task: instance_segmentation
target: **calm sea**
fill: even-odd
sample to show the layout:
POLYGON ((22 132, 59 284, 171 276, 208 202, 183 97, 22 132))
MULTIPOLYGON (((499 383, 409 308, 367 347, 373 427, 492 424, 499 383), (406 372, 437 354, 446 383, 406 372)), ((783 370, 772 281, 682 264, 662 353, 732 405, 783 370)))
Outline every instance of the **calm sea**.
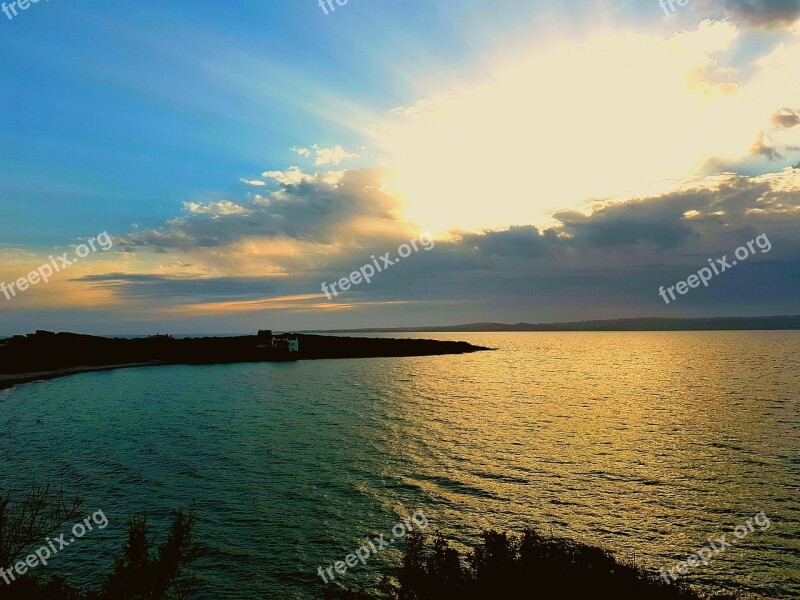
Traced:
MULTIPOLYGON (((518 530, 528 526, 605 547, 654 569, 670 568, 705 545, 708 538, 726 534, 761 510, 769 516, 771 528, 754 532, 686 577, 699 585, 714 582, 776 598, 800 598, 800 332, 627 333, 399 334, 403 336, 466 340, 498 349, 492 352, 453 356, 137 369, 79 375, 0 392, 0 487, 24 486, 33 480, 52 483, 84 497, 87 514, 102 508, 111 524, 63 550, 48 568, 80 583, 96 583, 125 541, 127 515, 144 512, 163 539, 170 509, 196 504, 200 521, 195 535, 204 553, 196 566, 201 598, 320 598, 324 587, 316 569, 342 559, 370 535, 385 534, 411 512, 422 509, 434 528, 465 543, 487 528, 518 530)), ((394 547, 347 574, 349 583, 373 577, 395 565, 400 552, 394 547)))

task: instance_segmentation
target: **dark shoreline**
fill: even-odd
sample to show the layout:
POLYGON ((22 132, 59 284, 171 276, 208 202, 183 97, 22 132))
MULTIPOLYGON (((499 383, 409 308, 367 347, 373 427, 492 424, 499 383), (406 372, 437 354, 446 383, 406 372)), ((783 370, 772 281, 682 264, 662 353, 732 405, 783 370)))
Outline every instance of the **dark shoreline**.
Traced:
POLYGON ((27 373, 16 375, 0 374, 0 390, 7 389, 19 385, 40 381, 44 381, 83 373, 107 371, 120 369, 146 367, 153 366, 162 366, 166 363, 156 362, 147 362, 143 363, 79 367, 71 367, 49 371, 43 371, 27 373))
POLYGON ((25 336, 17 336, 0 342, 0 389, 31 382, 56 378, 80 373, 138 367, 172 365, 199 365, 353 358, 378 358, 428 356, 471 353, 490 349, 465 342, 409 339, 340 337, 299 334, 190 338, 175 339, 168 336, 132 339, 99 337, 69 333, 39 332, 25 336), (289 339, 298 341, 299 351, 290 351, 286 346, 289 339))

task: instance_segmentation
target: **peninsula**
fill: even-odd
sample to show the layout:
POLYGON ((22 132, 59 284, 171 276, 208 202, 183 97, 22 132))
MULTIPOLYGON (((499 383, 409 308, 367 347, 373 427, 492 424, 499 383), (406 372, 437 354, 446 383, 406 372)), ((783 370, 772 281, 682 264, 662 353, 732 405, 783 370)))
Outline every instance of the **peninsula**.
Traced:
POLYGON ((23 383, 84 372, 122 368, 176 364, 216 364, 246 362, 268 362, 321 359, 352 358, 403 357, 470 353, 489 349, 464 342, 408 339, 340 337, 302 334, 288 334, 274 335, 268 329, 251 336, 178 338, 167 335, 159 335, 142 338, 110 338, 68 333, 55 333, 46 331, 0 340, 0 389, 23 383))

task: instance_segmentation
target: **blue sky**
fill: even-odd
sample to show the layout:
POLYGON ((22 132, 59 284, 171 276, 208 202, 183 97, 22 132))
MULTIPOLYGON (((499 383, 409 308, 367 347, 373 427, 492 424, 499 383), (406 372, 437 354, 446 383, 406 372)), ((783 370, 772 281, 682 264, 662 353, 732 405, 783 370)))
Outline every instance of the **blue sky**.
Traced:
MULTIPOLYGON (((782 173, 800 160, 792 126, 771 130, 769 115, 800 108, 787 80, 785 90, 776 90, 776 73, 757 62, 799 42, 793 27, 798 3, 693 0, 668 17, 656 2, 523 2, 475 0, 453 2, 352 0, 326 16, 313 0, 166 3, 113 3, 88 0, 48 0, 33 5, 10 21, 0 13, 0 101, 6 110, 0 124, 0 254, 6 249, 0 275, 10 282, 57 249, 73 247, 83 238, 108 230, 119 241, 114 253, 52 286, 74 286, 65 293, 94 299, 61 304, 38 289, 5 305, 0 326, 13 331, 80 317, 80 324, 133 331, 158 318, 178 328, 204 330, 202 317, 221 330, 239 328, 254 315, 228 310, 182 321, 169 313, 189 300, 163 291, 144 298, 135 278, 153 277, 167 289, 178 280, 220 284, 202 301, 218 302, 302 295, 315 277, 335 278, 339 266, 364 263, 364 250, 380 246, 375 234, 389 217, 381 216, 366 236, 361 226, 335 240, 315 226, 313 238, 298 210, 280 214, 284 230, 241 215, 261 214, 269 202, 320 194, 306 206, 316 208, 329 197, 324 172, 397 172, 397 188, 390 191, 389 176, 364 189, 385 189, 396 202, 397 234, 380 240, 388 250, 417 230, 433 230, 444 247, 463 243, 465 232, 491 234, 528 226, 565 232, 564 222, 550 217, 564 210, 621 197, 669 200, 678 188, 657 184, 730 173, 751 177, 782 173), (688 32, 680 41, 693 93, 719 96, 719 111, 730 110, 730 130, 743 129, 722 146, 728 127, 690 106, 655 105, 652 120, 637 114, 627 123, 614 109, 639 89, 624 74, 678 68, 668 61, 668 40, 678 31, 688 32), (670 118, 681 124, 714 122, 685 145, 704 149, 685 163, 670 161, 684 150, 678 140, 663 141, 675 127, 663 125, 670 118), (621 170, 643 175, 617 178, 598 140, 620 134, 621 170), (610 62, 623 63, 640 45, 653 66, 616 64, 607 73, 596 50, 625 41, 607 51, 610 62), (340 148, 347 158, 314 163, 315 148, 340 148), (293 183, 270 175, 297 165, 310 179, 293 183), (258 280, 264 287, 232 292, 225 278, 258 280), (504 91, 529 102, 532 119, 527 123, 524 107, 504 106, 504 91), (527 187, 527 166, 559 177, 527 187), (570 168, 582 163, 586 185, 567 184, 570 168), (265 267, 241 269, 251 244, 265 267), (620 100, 602 88, 589 89, 598 69, 620 100), (307 262, 282 263, 291 240, 293 253, 307 252, 307 262), (102 285, 97 279, 124 274, 127 287, 102 285), (652 151, 635 132, 653 125, 652 151), (182 218, 214 239, 192 238, 182 218), (595 102, 598 114, 581 118, 582 106, 595 102), (576 120, 557 114, 561 105, 573 107, 576 120), (284 246, 274 255, 264 248, 279 238, 284 246), (498 186, 490 173, 514 172, 498 186), (212 227, 228 230, 237 218, 242 229, 223 235, 212 227), (438 135, 426 136, 432 124, 445 124, 438 135), (593 127, 606 115, 615 128, 593 127), (179 230, 184 242, 163 242, 179 230), (418 116, 432 105, 433 122, 418 116), (648 163, 635 162, 649 151, 656 152, 648 163), (329 265, 312 258, 335 254, 329 265), (656 155, 668 143, 675 152, 656 155), (507 201, 489 199, 494 190, 507 201), (741 103, 729 108, 728 95, 741 103)), ((313 321, 314 326, 412 324, 434 320, 492 320, 496 303, 483 296, 472 299, 481 309, 440 310, 459 286, 422 296, 401 289, 360 289, 346 309, 304 305, 278 315, 292 325, 313 321), (396 303, 416 304, 405 313, 396 303)), ((534 320, 599 316, 586 305, 565 313, 553 310, 555 290, 539 311, 527 292, 501 301, 506 318, 534 320)), ((783 298, 774 305, 701 303, 689 313, 759 312, 790 309, 783 298)), ((653 314, 658 305, 619 299, 608 289, 606 305, 625 313, 653 314)), ((337 210, 359 206, 371 215, 374 201, 354 193, 337 210)), ((786 50, 786 71, 795 72, 794 54, 786 50)))

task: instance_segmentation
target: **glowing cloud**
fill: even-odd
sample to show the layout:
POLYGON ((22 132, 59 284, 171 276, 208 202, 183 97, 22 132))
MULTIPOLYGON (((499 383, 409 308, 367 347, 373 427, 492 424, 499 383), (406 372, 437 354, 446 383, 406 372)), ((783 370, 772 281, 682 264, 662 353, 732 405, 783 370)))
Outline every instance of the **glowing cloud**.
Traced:
POLYGON ((656 182, 680 179, 700 172, 711 159, 734 161, 748 156, 753 144, 781 106, 795 106, 799 94, 786 84, 800 65, 800 45, 782 45, 756 63, 755 72, 746 80, 736 71, 720 64, 740 32, 729 22, 703 22, 697 29, 665 37, 649 34, 619 33, 600 35, 572 47, 556 47, 497 63, 492 77, 448 92, 435 93, 414 105, 398 109, 375 132, 374 143, 394 177, 386 186, 408 200, 409 218, 431 229, 500 227, 520 223, 547 224, 553 211, 597 198, 610 198, 656 182))

